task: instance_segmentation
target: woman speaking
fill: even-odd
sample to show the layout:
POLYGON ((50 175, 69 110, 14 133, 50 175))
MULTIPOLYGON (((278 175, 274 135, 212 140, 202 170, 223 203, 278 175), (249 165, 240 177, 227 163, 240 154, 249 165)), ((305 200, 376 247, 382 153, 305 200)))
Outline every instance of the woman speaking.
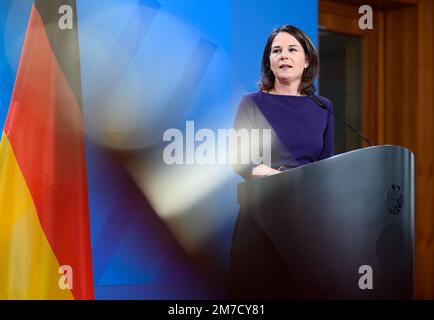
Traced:
MULTIPOLYGON (((303 31, 291 25, 284 25, 272 31, 268 38, 263 52, 261 70, 261 79, 259 83, 259 91, 245 95, 242 99, 235 118, 234 130, 271 129, 271 163, 265 164, 251 159, 250 164, 234 164, 235 171, 245 179, 256 178, 276 174, 298 166, 327 158, 333 155, 333 118, 331 113, 317 105, 310 96, 315 90, 313 83, 318 73, 319 59, 317 50, 303 31)), ((281 258, 270 241, 250 215, 241 209, 235 227, 231 256, 231 290, 233 298, 291 298, 290 277, 281 258)), ((316 96, 328 109, 332 110, 331 102, 324 97, 316 96)))

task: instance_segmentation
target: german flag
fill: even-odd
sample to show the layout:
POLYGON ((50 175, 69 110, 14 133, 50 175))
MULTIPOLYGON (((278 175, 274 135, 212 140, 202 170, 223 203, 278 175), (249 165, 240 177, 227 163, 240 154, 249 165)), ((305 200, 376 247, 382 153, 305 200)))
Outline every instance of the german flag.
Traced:
POLYGON ((0 299, 94 299, 93 290, 88 200, 84 137, 76 3, 70 0, 36 0, 33 4, 24 42, 18 71, 7 117, 0 144, 0 299))

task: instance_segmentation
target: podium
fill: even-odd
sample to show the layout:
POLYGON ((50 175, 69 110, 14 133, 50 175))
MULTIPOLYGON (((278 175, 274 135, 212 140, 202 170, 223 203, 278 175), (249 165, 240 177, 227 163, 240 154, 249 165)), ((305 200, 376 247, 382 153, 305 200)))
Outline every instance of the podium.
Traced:
MULTIPOLYGON (((254 220, 272 244, 282 260, 290 278, 291 290, 295 299, 413 299, 414 241, 414 187, 415 163, 413 154, 407 149, 390 144, 359 149, 306 165, 291 169, 280 174, 247 181, 238 185, 238 201, 241 209, 254 220)), ((258 262, 263 258, 251 247, 251 254, 256 256, 258 262)), ((234 237, 243 237, 242 233, 235 232, 234 237)))

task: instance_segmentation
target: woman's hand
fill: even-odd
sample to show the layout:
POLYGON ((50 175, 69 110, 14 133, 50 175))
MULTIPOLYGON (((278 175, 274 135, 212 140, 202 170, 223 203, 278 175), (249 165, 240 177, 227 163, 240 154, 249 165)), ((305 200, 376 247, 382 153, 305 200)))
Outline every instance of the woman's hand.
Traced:
POLYGON ((281 171, 277 170, 263 164, 256 165, 253 169, 251 174, 252 178, 257 178, 281 173, 281 171))

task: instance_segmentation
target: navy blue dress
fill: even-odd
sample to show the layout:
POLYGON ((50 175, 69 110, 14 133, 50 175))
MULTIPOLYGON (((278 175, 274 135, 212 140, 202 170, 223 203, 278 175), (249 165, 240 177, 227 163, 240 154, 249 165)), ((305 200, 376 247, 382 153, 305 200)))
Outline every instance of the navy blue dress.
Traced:
MULTIPOLYGON (((272 133, 271 160, 271 166, 276 169, 282 167, 291 168, 328 158, 333 155, 333 116, 328 111, 321 108, 307 96, 292 96, 278 95, 262 92, 257 92, 245 95, 242 99, 237 112, 234 124, 234 129, 271 129, 272 133)), ((249 165, 234 165, 235 171, 246 179, 249 175, 255 163, 253 158, 249 165)), ((331 111, 333 106, 330 101, 323 97, 317 96, 331 111)))

